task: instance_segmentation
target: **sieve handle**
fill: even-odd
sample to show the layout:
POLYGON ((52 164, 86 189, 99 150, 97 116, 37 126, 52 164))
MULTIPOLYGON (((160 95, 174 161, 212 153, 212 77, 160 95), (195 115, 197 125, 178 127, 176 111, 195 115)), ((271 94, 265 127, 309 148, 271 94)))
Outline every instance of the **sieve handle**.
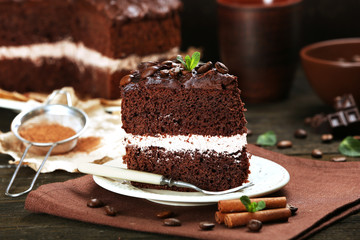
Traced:
POLYGON ((50 104, 51 101, 59 94, 61 94, 66 95, 67 103, 67 104, 70 108, 72 106, 72 102, 71 97, 69 92, 64 90, 57 90, 53 91, 46 101, 45 104, 46 105, 50 104))
POLYGON ((151 173, 133 170, 116 167, 96 164, 88 163, 83 163, 78 165, 78 169, 80 172, 94 175, 107 177, 112 178, 122 179, 132 181, 151 184, 158 185, 160 185, 164 177, 162 175, 151 173))

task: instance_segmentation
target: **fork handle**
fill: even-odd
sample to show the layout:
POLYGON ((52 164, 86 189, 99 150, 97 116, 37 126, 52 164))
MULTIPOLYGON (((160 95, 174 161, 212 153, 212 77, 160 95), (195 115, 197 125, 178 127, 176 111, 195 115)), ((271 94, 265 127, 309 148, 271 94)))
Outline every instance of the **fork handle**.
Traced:
POLYGON ((157 185, 162 185, 164 177, 162 175, 151 173, 133 170, 127 169, 111 166, 102 165, 90 163, 82 163, 78 165, 78 170, 83 173, 100 176, 112 178, 121 179, 138 182, 157 185))

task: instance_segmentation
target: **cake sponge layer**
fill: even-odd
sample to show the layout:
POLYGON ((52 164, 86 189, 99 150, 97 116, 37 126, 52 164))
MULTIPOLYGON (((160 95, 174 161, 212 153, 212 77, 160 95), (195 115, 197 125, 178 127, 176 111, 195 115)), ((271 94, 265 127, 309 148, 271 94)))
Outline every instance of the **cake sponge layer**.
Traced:
MULTIPOLYGON (((245 147, 240 151, 230 154, 211 151, 202 152, 196 151, 167 151, 163 148, 155 147, 141 148, 134 146, 126 146, 126 154, 123 159, 129 169, 155 173, 160 174, 166 177, 190 183, 195 185, 203 189, 213 191, 220 191, 236 187, 247 181, 249 170, 249 158, 245 147)), ((144 188, 163 189, 179 191, 190 191, 189 189, 138 183, 133 182, 133 186, 144 188)))

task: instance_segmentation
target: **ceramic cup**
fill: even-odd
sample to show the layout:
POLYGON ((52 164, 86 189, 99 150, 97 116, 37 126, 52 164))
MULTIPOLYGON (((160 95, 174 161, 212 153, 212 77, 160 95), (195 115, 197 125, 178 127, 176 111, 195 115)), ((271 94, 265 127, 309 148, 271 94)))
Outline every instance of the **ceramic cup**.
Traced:
POLYGON ((257 103, 266 102, 284 99, 288 95, 296 69, 298 61, 298 51, 300 46, 301 16, 301 0, 217 0, 218 22, 218 29, 221 59, 234 75, 238 76, 239 87, 242 91, 242 96, 247 103, 257 103))

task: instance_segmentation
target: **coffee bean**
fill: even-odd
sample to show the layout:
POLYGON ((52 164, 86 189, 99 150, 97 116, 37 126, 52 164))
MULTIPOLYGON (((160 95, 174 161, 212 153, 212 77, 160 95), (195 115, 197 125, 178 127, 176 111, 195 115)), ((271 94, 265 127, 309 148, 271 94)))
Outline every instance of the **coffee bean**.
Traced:
POLYGON ((163 211, 158 213, 155 215, 159 218, 168 218, 175 215, 174 214, 172 211, 163 211))
POLYGON ((105 210, 105 214, 109 216, 115 216, 116 214, 116 210, 112 207, 108 205, 107 204, 104 208, 105 210))
POLYGON ((312 122, 312 118, 310 117, 308 117, 304 119, 304 123, 307 125, 310 125, 312 122))
POLYGON ((213 65, 211 61, 208 61, 208 62, 204 64, 197 69, 197 73, 200 74, 204 73, 210 70, 211 69, 213 65))
POLYGON ((90 199, 87 203, 87 206, 93 208, 98 208, 104 206, 103 202, 100 200, 96 198, 94 198, 90 199))
POLYGON ((321 137, 322 142, 324 143, 328 143, 332 142, 333 138, 333 135, 331 134, 323 134, 321 137))
POLYGON ((262 222, 258 220, 254 219, 252 219, 248 222, 247 226, 249 230, 253 232, 257 232, 261 230, 262 226, 262 222))
POLYGON ((307 132, 303 129, 297 129, 294 133, 294 137, 297 138, 303 139, 307 137, 307 132))
POLYGON ((358 135, 352 137, 355 138, 353 139, 360 140, 360 136, 356 136, 358 135))
POLYGON ((215 65, 216 70, 221 73, 225 74, 229 72, 228 68, 222 63, 220 62, 216 62, 215 65))
POLYGON ((352 59, 354 62, 360 62, 360 55, 354 55, 352 59))
POLYGON ((346 62, 345 58, 338 58, 337 61, 340 62, 346 62))
POLYGON ((169 70, 167 69, 162 69, 164 70, 160 70, 160 75, 163 77, 165 77, 169 75, 169 70))
POLYGON ((166 218, 165 220, 164 218, 163 224, 166 226, 181 226, 181 221, 179 219, 173 218, 166 218))
POLYGON ((173 63, 173 61, 167 60, 165 62, 164 60, 161 64, 161 66, 163 66, 165 68, 171 68, 173 63))
POLYGON ((147 61, 149 62, 145 62, 141 63, 141 67, 146 68, 157 65, 157 62, 151 61, 147 61))
POLYGON ((141 78, 143 79, 148 77, 154 74, 158 69, 158 67, 156 66, 152 66, 147 68, 141 73, 141 78))
POLYGON ((333 156, 332 161, 337 162, 345 162, 347 160, 346 157, 342 156, 338 157, 334 157, 333 156))
POLYGON ((180 67, 174 67, 169 70, 169 74, 174 77, 176 77, 180 72, 180 67))
POLYGON ((288 207, 290 209, 291 213, 291 215, 295 215, 298 209, 298 208, 289 204, 288 207))
POLYGON ((208 231, 206 230, 211 230, 215 227, 215 223, 211 222, 200 222, 199 224, 199 228, 202 230, 208 231))
POLYGON ((120 81, 120 86, 123 86, 131 82, 132 75, 128 74, 130 75, 125 75, 120 81))
POLYGON ((282 140, 284 141, 280 141, 277 143, 277 147, 281 149, 287 148, 291 148, 292 146, 292 142, 287 140, 282 140))
POLYGON ((319 149, 315 149, 311 152, 311 156, 315 158, 322 158, 323 153, 319 149))

